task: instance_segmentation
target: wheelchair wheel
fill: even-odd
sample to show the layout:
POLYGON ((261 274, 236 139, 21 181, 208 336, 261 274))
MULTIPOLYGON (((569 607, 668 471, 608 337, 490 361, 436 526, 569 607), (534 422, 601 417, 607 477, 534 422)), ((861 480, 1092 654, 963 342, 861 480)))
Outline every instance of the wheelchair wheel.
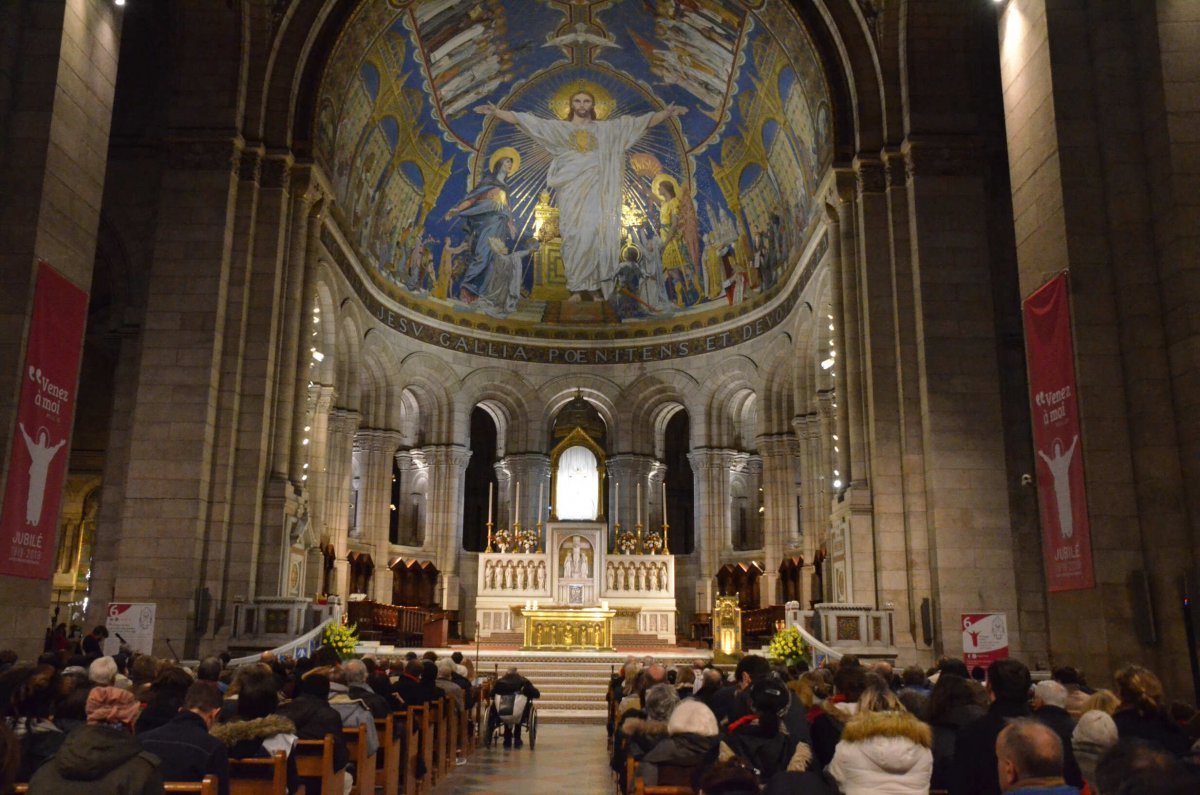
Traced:
POLYGON ((486 711, 482 728, 485 748, 490 748, 493 744, 498 723, 498 719, 493 706, 489 704, 486 711))
POLYGON ((537 712, 535 707, 531 707, 530 712, 528 727, 529 746, 531 751, 536 747, 537 727, 537 712))

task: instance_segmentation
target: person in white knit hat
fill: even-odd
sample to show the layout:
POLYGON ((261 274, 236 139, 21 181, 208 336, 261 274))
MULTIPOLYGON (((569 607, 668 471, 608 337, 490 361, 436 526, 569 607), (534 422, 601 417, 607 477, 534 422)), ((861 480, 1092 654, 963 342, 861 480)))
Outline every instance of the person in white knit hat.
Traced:
POLYGON ((1092 791, 1096 791, 1095 774, 1098 759, 1107 750, 1118 742, 1118 730, 1110 714, 1100 710, 1091 710, 1082 714, 1072 733, 1071 744, 1078 765, 1084 780, 1092 791))

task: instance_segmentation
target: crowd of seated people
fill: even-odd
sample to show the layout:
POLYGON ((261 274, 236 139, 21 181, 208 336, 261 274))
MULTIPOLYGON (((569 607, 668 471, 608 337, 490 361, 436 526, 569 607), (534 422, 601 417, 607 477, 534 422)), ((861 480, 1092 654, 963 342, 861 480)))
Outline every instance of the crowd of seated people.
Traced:
POLYGON ((945 658, 929 671, 913 665, 898 672, 887 662, 865 665, 852 655, 814 670, 780 667, 757 655, 747 655, 726 675, 704 660, 672 669, 651 658, 629 658, 609 684, 611 765, 618 792, 689 792, 707 795, 912 795, 916 793, 1052 795, 1179 795, 1200 793, 1200 712, 1180 702, 1167 703, 1159 677, 1143 667, 1129 664, 1114 673, 1112 690, 1092 690, 1077 670, 1064 666, 1036 685, 1027 666, 1017 659, 998 660, 986 671, 969 672, 960 660, 945 658))
POLYGON ((468 721, 480 687, 473 685, 468 661, 458 653, 441 659, 432 651, 419 658, 413 651, 389 669, 370 658, 342 661, 334 650, 321 646, 311 657, 289 658, 267 653, 257 662, 231 669, 222 658, 207 658, 193 669, 172 661, 122 651, 112 656, 100 655, 101 632, 92 632, 97 641, 85 655, 79 643, 73 649, 52 647, 33 664, 19 664, 15 654, 0 651, 0 795, 9 795, 15 782, 28 782, 31 793, 163 793, 165 781, 196 782, 213 775, 220 795, 230 793, 231 761, 286 755, 288 792, 301 792, 303 781, 292 752, 299 740, 332 740, 334 772, 341 772, 344 791, 350 792, 358 771, 342 730, 364 727, 364 756, 373 763, 381 745, 375 721, 412 706, 443 702, 461 721, 468 721))

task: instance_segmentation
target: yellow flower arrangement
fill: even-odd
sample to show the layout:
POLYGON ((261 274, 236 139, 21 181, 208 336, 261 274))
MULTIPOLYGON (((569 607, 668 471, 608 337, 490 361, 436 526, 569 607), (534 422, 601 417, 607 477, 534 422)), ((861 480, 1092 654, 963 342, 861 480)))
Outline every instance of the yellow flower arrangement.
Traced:
POLYGON ((805 658, 805 649, 803 640, 798 630, 794 627, 790 627, 776 633, 771 640, 769 647, 769 653, 771 657, 780 661, 787 665, 795 664, 805 658))
POLYGON ((353 658, 358 641, 357 625, 347 626, 332 622, 326 625, 322 638, 322 643, 335 651, 342 660, 353 658))

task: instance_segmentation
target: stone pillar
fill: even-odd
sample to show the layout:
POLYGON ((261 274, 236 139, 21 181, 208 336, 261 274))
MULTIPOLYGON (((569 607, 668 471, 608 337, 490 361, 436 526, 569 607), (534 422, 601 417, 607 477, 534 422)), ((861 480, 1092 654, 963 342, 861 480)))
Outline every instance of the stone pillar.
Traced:
POLYGON ((426 541, 419 523, 420 507, 423 496, 418 490, 417 477, 418 466, 423 466, 424 456, 418 451, 409 449, 395 451, 394 458, 397 470, 397 499, 394 509, 397 513, 397 537, 393 543, 404 546, 415 547, 423 547, 426 541), (418 510, 414 516, 413 505, 416 500, 418 510))
POLYGON ((360 420, 359 412, 343 409, 335 409, 330 413, 327 450, 328 468, 326 483, 325 527, 337 551, 337 569, 339 573, 339 587, 343 589, 343 595, 348 595, 348 548, 350 517, 353 444, 360 420))
POLYGON ((854 487, 856 482, 864 484, 869 475, 867 469, 866 430, 865 351, 863 308, 860 303, 859 250, 859 216, 856 172, 847 169, 836 169, 835 175, 839 206, 840 263, 831 263, 840 270, 842 316, 834 316, 835 338, 839 344, 837 389, 841 397, 844 416, 838 427, 844 428, 847 439, 839 432, 840 441, 845 441, 849 452, 848 472, 842 472, 844 487, 854 487))
MULTIPOLYGON (((493 498, 493 531, 502 528, 509 529, 514 518, 512 514, 513 507, 512 502, 514 480, 511 475, 511 471, 506 458, 493 464, 493 469, 496 479, 496 492, 493 498)), ((484 514, 486 522, 487 514, 485 510, 484 514)))
MULTIPOLYGON (((650 503, 655 497, 651 480, 651 474, 659 464, 652 456, 621 454, 608 459, 608 478, 609 506, 607 518, 610 529, 619 518, 622 531, 628 530, 636 533, 638 511, 637 498, 639 483, 641 491, 641 513, 644 538, 651 520, 650 503), (620 483, 620 505, 616 504, 615 484, 620 483)), ((661 485, 658 485, 657 501, 661 501, 661 485)), ((610 538, 610 547, 616 541, 610 538)))
POLYGON ((697 529, 696 550, 698 569, 696 580, 696 611, 711 612, 714 603, 715 575, 720 566, 720 556, 730 537, 730 487, 729 472, 736 451, 717 448, 695 448, 687 455, 694 477, 694 492, 697 498, 694 508, 694 525, 697 529))
POLYGON ((307 399, 310 410, 306 412, 303 419, 308 425, 298 424, 302 434, 296 466, 300 474, 297 480, 307 495, 309 515, 313 524, 313 535, 318 539, 326 539, 329 533, 326 523, 328 516, 326 506, 328 495, 329 461, 328 446, 330 414, 336 394, 333 386, 319 385, 310 389, 307 399))
POLYGON ((762 478, 762 459, 757 455, 739 451, 734 454, 731 465, 730 508, 730 535, 727 539, 731 547, 739 531, 740 509, 744 507, 746 514, 746 529, 743 549, 748 550, 762 549, 762 529, 761 516, 758 511, 762 478), (739 505, 733 491, 734 479, 739 480, 744 487, 744 505, 739 505))
POLYGON ((452 444, 426 446, 423 450, 428 464, 430 477, 427 526, 434 529, 437 557, 436 563, 441 576, 442 608, 448 610, 459 610, 459 562, 462 551, 462 509, 464 494, 464 475, 471 452, 466 446, 452 444))
POLYGON ((767 604, 774 604, 777 600, 776 586, 778 570, 790 541, 798 535, 798 520, 796 506, 795 472, 799 447, 796 437, 790 433, 759 436, 756 443, 762 459, 764 564, 767 574, 773 578, 764 582, 763 589, 764 599, 767 604))
MULTIPOLYGON (((549 457, 542 454, 527 453, 507 455, 502 461, 508 475, 505 489, 509 513, 504 515, 519 519, 522 529, 532 528, 539 518, 544 526, 549 514, 546 506, 551 503, 549 457), (520 516, 513 515, 516 485, 520 483, 520 516), (541 486, 542 506, 538 506, 539 486, 541 486)), ((512 530, 512 520, 506 520, 506 527, 512 530)))
MULTIPOLYGON (((650 493, 649 503, 646 507, 647 515, 647 530, 651 529, 661 533, 667 521, 663 499, 663 487, 668 469, 665 464, 653 459, 648 476, 648 485, 650 493)), ((678 552, 682 552, 681 548, 678 552)))
POLYGON ((389 528, 392 511, 391 502, 394 457, 402 438, 398 431, 383 429, 363 429, 355 439, 362 449, 362 471, 360 492, 361 540, 371 548, 371 555, 375 565, 371 597, 377 601, 391 603, 391 582, 390 571, 387 567, 390 559, 389 528))

